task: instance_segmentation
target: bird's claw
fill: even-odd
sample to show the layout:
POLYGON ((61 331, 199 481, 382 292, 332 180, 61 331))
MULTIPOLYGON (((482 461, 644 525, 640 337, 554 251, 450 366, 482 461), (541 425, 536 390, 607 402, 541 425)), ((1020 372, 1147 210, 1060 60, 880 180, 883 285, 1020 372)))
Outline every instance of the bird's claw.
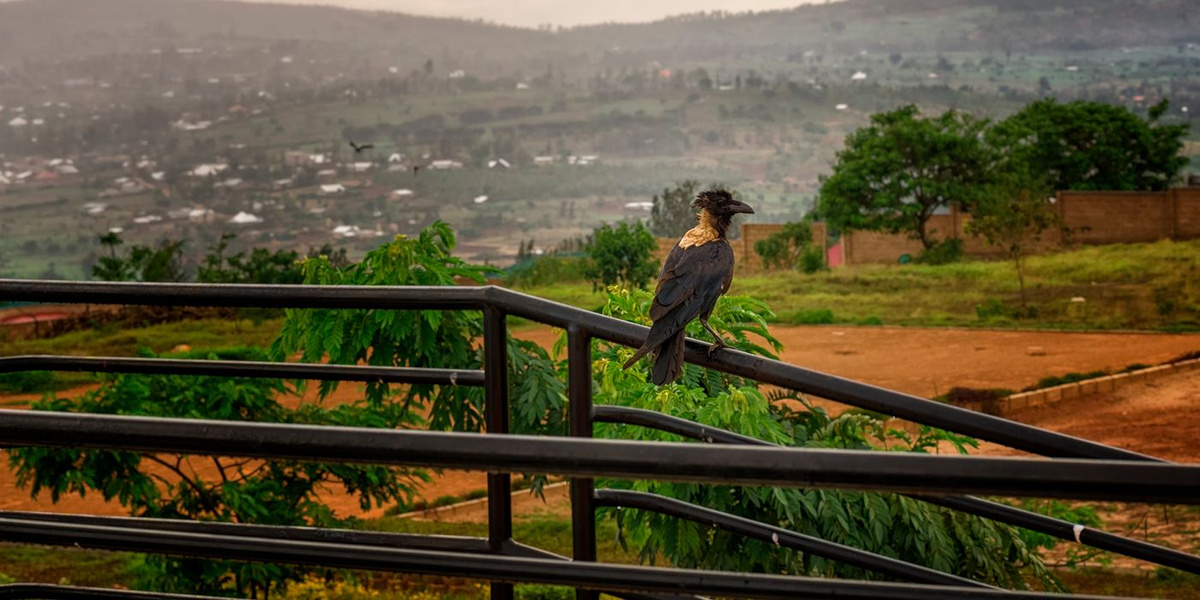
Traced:
POLYGON ((728 347, 723 341, 719 341, 710 345, 707 351, 707 355, 710 359, 717 350, 728 347))

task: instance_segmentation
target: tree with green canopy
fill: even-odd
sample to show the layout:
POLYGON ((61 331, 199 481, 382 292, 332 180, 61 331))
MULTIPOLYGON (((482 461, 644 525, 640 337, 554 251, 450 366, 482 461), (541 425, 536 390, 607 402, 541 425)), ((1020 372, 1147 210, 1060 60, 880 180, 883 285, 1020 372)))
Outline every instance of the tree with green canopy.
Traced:
POLYGON ((1180 172, 1188 163, 1188 158, 1179 154, 1189 128, 1187 124, 1164 124, 1160 122, 1169 105, 1166 99, 1150 108, 1145 120, 1125 107, 1090 101, 1057 102, 1053 97, 1032 103, 995 126, 988 132, 987 141, 1001 153, 1026 162, 1030 171, 1043 174, 1051 190, 1164 190, 1178 180, 1180 172))
POLYGON ((938 239, 928 227, 929 220, 938 210, 953 206, 968 207, 978 200, 989 177, 994 154, 982 139, 989 122, 954 110, 932 117, 923 117, 915 106, 910 105, 892 111, 873 115, 870 124, 855 131, 846 138, 845 148, 839 152, 831 175, 822 178, 817 210, 833 227, 843 230, 866 230, 907 234, 920 241, 927 251, 937 244, 938 239))

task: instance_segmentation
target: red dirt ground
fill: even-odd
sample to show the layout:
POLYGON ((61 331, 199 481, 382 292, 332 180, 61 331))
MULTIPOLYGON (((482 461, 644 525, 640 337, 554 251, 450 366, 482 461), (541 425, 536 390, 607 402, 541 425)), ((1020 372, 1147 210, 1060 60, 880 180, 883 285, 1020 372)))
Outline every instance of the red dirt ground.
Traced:
MULTIPOLYGON (((954 386, 1019 389, 1047 376, 1104 369, 1118 370, 1132 363, 1156 364, 1200 348, 1200 335, 1069 333, 929 329, 826 327, 776 327, 772 330, 786 346, 782 359, 802 366, 925 397, 937 395, 954 386), (1030 355, 1030 347, 1042 348, 1043 355, 1030 355)), ((1080 401, 1023 411, 1012 416, 1018 420, 1175 460, 1200 461, 1200 448, 1190 447, 1190 432, 1200 426, 1200 413, 1187 409, 1199 399, 1200 375, 1180 386, 1151 383, 1123 390, 1108 399, 1080 401)), ((36 501, 16 486, 15 474, 0 464, 0 510, 34 510, 102 514, 123 514, 121 507, 90 494, 85 498, 69 496, 52 505, 46 496, 36 501)), ((428 500, 444 495, 459 495, 485 487, 483 473, 446 472, 422 490, 428 500)), ((324 499, 341 515, 379 516, 380 508, 363 514, 354 499, 333 490, 324 499)), ((558 337, 558 330, 540 328, 517 331, 516 335, 550 347, 558 337)), ((330 401, 343 402, 358 399, 358 386, 343 384, 330 401)), ((0 397, 0 404, 10 406, 31 399, 31 395, 0 397)), ((209 463, 196 466, 202 475, 216 476, 209 463)), ((983 453, 1003 453, 1006 449, 986 446, 983 453)), ((521 502, 530 510, 537 510, 539 502, 521 502)))

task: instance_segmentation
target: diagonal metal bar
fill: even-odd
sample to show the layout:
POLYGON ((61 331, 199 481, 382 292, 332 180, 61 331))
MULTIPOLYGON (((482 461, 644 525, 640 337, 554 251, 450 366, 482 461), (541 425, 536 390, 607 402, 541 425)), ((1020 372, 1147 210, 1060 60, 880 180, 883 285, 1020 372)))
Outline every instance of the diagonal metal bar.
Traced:
POLYGON ((1120 461, 1054 460, 984 457, 954 457, 904 453, 739 446, 712 447, 687 443, 662 443, 552 438, 511 435, 490 435, 100 415, 11 410, 0 410, 0 444, 15 446, 70 447, 303 460, 477 469, 498 472, 538 472, 551 474, 773 486, 818 487, 932 494, 977 493, 999 495, 1200 504, 1200 466, 1120 461))
POLYGON ((27 355, 23 356, 0 357, 0 373, 41 370, 48 371, 123 373, 293 379, 376 382, 439 385, 483 386, 483 371, 467 369, 448 369, 267 362, 243 361, 54 356, 48 355, 27 355))
MULTIPOLYGON (((1137 540, 1124 537, 984 499, 968 496, 932 496, 917 494, 907 494, 915 499, 1046 534, 1062 540, 1075 542, 1138 559, 1200 575, 1200 557, 1176 550, 1137 540)), ((597 421, 635 425, 657 429, 689 438, 713 443, 764 446, 777 446, 769 442, 680 418, 643 409, 615 406, 596 406, 595 411, 597 421)))
POLYGON ((602 506, 643 509, 716 528, 768 543, 804 552, 906 581, 937 585, 990 588, 995 587, 951 574, 895 559, 741 517, 655 494, 623 490, 604 489, 596 491, 596 503, 602 506))
POLYGON ((985 600, 996 599, 1029 600, 1116 600, 1110 597, 1003 591, 992 589, 853 581, 604 564, 506 556, 468 554, 244 537, 235 537, 160 531, 131 531, 125 528, 0 518, 0 541, 188 556, 285 563, 450 576, 518 583, 544 583, 620 592, 652 592, 709 594, 729 597, 786 599, 801 597, 813 600, 985 600))
MULTIPOLYGON (((1159 460, 1146 455, 1039 428, 847 379, 727 348, 708 355, 709 344, 688 337, 685 348, 686 362, 858 407, 980 438, 1045 456, 1134 460, 1159 460)), ((631 347, 640 347, 649 331, 647 327, 502 288, 489 288, 489 299, 513 315, 564 328, 573 323, 591 333, 594 337, 631 347)))
MULTIPOLYGON (((0 519, 126 528, 132 530, 162 531, 236 537, 244 537, 389 548, 403 548, 462 553, 488 553, 492 550, 487 539, 474 537, 363 531, 327 528, 296 527, 192 521, 181 520, 12 511, 0 511, 0 519)), ((499 553, 510 556, 539 558, 564 561, 570 560, 554 553, 534 548, 510 540, 500 547, 499 553)), ((702 600, 694 596, 671 596, 622 593, 618 596, 630 600, 702 600)), ((178 597, 167 595, 163 598, 178 597)), ((0 591, 0 599, 5 598, 0 591)))

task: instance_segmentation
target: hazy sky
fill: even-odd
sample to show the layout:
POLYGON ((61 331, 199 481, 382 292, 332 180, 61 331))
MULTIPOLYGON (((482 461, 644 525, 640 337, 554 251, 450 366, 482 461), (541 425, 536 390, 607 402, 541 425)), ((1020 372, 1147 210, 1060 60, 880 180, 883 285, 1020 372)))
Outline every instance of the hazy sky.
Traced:
POLYGON ((668 16, 699 11, 723 10, 737 12, 789 8, 802 4, 823 3, 827 0, 556 0, 266 0, 264 1, 304 4, 322 4, 353 8, 392 10, 414 14, 475 19, 479 18, 498 23, 530 27, 546 23, 565 26, 613 21, 624 22, 639 22, 655 20, 668 16))

